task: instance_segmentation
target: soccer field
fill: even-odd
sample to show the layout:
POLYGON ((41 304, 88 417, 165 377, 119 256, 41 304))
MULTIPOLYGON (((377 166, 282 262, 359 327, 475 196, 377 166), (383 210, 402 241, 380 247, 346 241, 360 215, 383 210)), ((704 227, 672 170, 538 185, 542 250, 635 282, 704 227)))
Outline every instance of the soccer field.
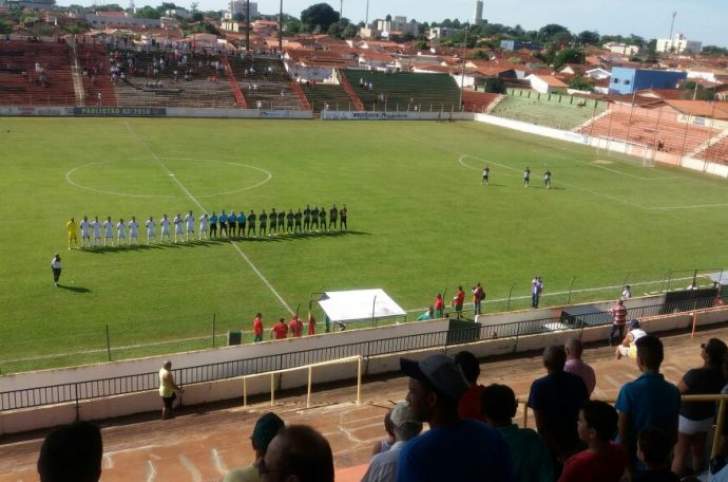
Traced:
MULTIPOLYGON (((437 292, 446 289, 448 299, 460 283, 467 289, 481 280, 491 300, 527 295, 533 274, 543 276, 546 294, 573 290, 571 301, 615 297, 620 288, 591 288, 690 276, 693 268, 707 269, 728 266, 726 212, 728 193, 725 181, 676 169, 642 167, 639 162, 589 149, 474 123, 267 121, 120 119, 0 119, 0 182, 1 188, 0 277, 0 370, 4 372, 106 360, 107 326, 114 359, 211 346, 213 319, 218 336, 230 329, 249 329, 255 312, 263 312, 266 326, 300 305, 304 317, 313 292, 382 287, 407 310, 428 306, 437 292), (337 235, 289 236, 250 240, 98 250, 66 250, 65 223, 69 217, 155 218, 184 212, 298 209, 310 204, 329 208, 333 202, 349 209, 349 233, 337 235), (56 251, 63 257, 62 288, 54 288, 48 263, 56 251), (486 161, 491 168, 491 185, 482 187, 479 173, 486 161), (526 165, 532 169, 531 188, 523 188, 520 177, 526 165), (547 167, 553 174, 553 190, 543 189, 542 175, 547 167)), ((660 283, 638 284, 634 294, 665 287, 660 283)), ((564 295, 545 298, 548 304, 567 301, 564 295)), ((528 302, 518 299, 509 306, 524 309, 528 302)), ((493 302, 486 309, 506 309, 505 303, 493 302)), ((687 285, 690 281, 676 280, 673 285, 687 285)))

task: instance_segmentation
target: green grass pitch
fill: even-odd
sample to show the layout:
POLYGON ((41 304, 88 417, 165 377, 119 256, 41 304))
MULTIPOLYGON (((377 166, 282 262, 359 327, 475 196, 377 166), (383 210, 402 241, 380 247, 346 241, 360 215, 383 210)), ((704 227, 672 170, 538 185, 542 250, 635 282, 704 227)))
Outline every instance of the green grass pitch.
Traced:
MULTIPOLYGON (((262 311, 267 325, 288 313, 269 287, 268 282, 291 308, 300 305, 304 316, 311 292, 382 287, 407 310, 429 305, 436 292, 482 282, 490 299, 527 295, 532 275, 543 275, 547 294, 575 288, 573 301, 611 297, 619 291, 581 291, 586 288, 665 278, 666 273, 689 273, 691 269, 728 266, 726 210, 728 203, 725 181, 676 169, 642 167, 640 163, 589 149, 474 123, 266 121, 114 119, 3 119, 0 123, 0 217, 4 226, 0 233, 0 369, 4 372, 105 360, 107 324, 115 359, 210 346, 213 312, 218 335, 229 329, 249 329, 254 313, 262 311), (349 207, 349 234, 338 236, 286 237, 260 241, 227 242, 117 250, 67 251, 64 225, 69 216, 155 217, 206 210, 304 208, 307 203, 328 207, 333 203, 349 207), (54 288, 48 263, 56 251, 64 257, 63 288, 54 288), (479 171, 487 161, 491 169, 491 186, 482 187, 479 171), (523 188, 520 174, 527 165, 533 170, 531 188, 523 188), (553 173, 553 190, 543 190, 542 175, 547 166, 553 173)), ((552 297, 549 302, 566 302, 565 297, 552 297)), ((523 299, 510 308, 526 308, 523 299)), ((494 302, 488 309, 505 309, 494 302)))

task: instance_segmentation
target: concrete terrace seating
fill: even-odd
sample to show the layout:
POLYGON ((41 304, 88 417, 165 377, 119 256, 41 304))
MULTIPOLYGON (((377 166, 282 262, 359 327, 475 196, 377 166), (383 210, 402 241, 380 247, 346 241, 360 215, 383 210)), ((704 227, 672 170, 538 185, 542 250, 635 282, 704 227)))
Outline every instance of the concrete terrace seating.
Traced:
POLYGON ((252 80, 245 82, 240 82, 240 87, 244 94, 248 102, 248 107, 254 109, 258 108, 266 110, 301 110, 300 102, 296 94, 291 91, 290 82, 258 80, 252 80))
POLYGON ((415 110, 426 111, 459 111, 459 89, 453 78, 447 74, 426 74, 405 72, 399 73, 390 73, 356 70, 343 71, 353 88, 362 100, 366 110, 383 110, 394 111, 411 111, 415 110), (362 79, 366 84, 372 83, 372 90, 359 84, 362 79))
POLYGON ((531 91, 531 97, 508 95, 499 102, 490 113, 494 115, 559 129, 569 130, 578 127, 596 115, 598 115, 605 110, 606 104, 602 102, 597 102, 595 111, 595 101, 567 95, 551 94, 539 94, 531 91))
POLYGON ((187 54, 186 62, 182 62, 182 55, 176 56, 167 52, 116 51, 111 54, 125 74, 127 79, 116 79, 115 87, 119 106, 130 107, 188 107, 211 108, 236 108, 235 98, 225 77, 225 73, 217 56, 187 54), (159 59, 164 59, 164 65, 160 67, 159 59), (129 65, 129 58, 133 59, 133 65, 129 65))
POLYGON ((0 105, 75 105, 75 95, 71 71, 70 54, 70 48, 63 42, 52 42, 8 41, 2 40, 0 44, 0 105), (36 71, 36 62, 43 71, 36 71))
POLYGON ((230 65, 237 79, 244 81, 247 80, 258 80, 277 81, 288 82, 290 78, 281 60, 276 57, 262 56, 238 56, 230 57, 230 65))
POLYGON ((83 82, 85 93, 85 104, 88 106, 96 106, 113 107, 117 106, 117 101, 114 86, 111 80, 108 57, 106 50, 103 45, 95 44, 77 44, 77 51, 78 59, 83 77, 83 82), (101 95, 99 99, 99 92, 101 95))
POLYGON ((674 113, 670 113, 666 110, 661 114, 655 109, 635 108, 631 114, 628 108, 615 108, 608 114, 601 117, 595 122, 583 127, 580 132, 592 136, 613 139, 657 149, 662 152, 679 156, 686 155, 700 146, 717 133, 715 129, 678 122, 674 113))
POLYGON ((712 145, 706 149, 698 153, 695 157, 699 159, 703 159, 712 162, 728 164, 728 137, 724 137, 718 142, 712 145))
POLYGON ((301 85, 312 107, 315 112, 320 112, 325 109, 328 104, 328 110, 353 110, 351 99, 340 85, 324 84, 301 84, 301 85))

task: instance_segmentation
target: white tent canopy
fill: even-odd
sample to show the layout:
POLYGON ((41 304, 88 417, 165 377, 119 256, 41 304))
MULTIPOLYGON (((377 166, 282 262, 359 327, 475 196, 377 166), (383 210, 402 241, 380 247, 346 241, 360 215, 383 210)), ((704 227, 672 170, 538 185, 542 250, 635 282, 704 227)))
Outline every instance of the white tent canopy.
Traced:
POLYGON ((367 289, 365 290, 358 290, 331 292, 325 292, 319 304, 330 320, 334 322, 339 322, 397 316, 402 316, 407 313, 388 295, 381 289, 367 289))

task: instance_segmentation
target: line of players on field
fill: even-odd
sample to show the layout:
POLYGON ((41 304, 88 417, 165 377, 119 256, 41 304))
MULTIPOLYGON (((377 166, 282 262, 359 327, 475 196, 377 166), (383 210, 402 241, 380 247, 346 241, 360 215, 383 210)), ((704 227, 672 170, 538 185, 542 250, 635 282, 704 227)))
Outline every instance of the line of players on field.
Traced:
MULTIPOLYGON (((487 185, 489 184, 490 174, 490 169, 487 164, 482 171, 482 184, 487 185)), ((524 187, 528 187, 530 184, 531 171, 529 167, 526 167, 523 173, 523 183, 524 187)), ((544 184, 546 189, 551 189, 551 179, 552 175, 551 171, 547 169, 544 173, 544 184)))
MULTIPOLYGON (((295 234, 336 230, 347 231, 348 211, 345 205, 339 210, 335 204, 329 209, 307 206, 304 210, 298 209, 295 213, 291 208, 287 213, 283 210, 276 212, 275 208, 268 213, 263 209, 257 216, 252 209, 247 215, 242 212, 236 214, 233 210, 227 215, 224 209, 219 216, 214 210, 209 217, 205 212, 199 219, 199 227, 196 232, 197 219, 191 210, 183 217, 179 213, 171 220, 165 213, 159 222, 160 241, 165 241, 179 243, 207 239, 230 239, 255 236, 256 237, 290 233, 295 234)), ((66 224, 69 248, 78 247, 77 230, 81 231, 81 247, 116 246, 138 244, 140 225, 134 216, 127 222, 122 218, 114 224, 110 216, 103 222, 96 217, 91 221, 85 215, 77 226, 73 217, 66 224)), ((157 240, 157 223, 151 215, 144 223, 147 245, 157 240)))

